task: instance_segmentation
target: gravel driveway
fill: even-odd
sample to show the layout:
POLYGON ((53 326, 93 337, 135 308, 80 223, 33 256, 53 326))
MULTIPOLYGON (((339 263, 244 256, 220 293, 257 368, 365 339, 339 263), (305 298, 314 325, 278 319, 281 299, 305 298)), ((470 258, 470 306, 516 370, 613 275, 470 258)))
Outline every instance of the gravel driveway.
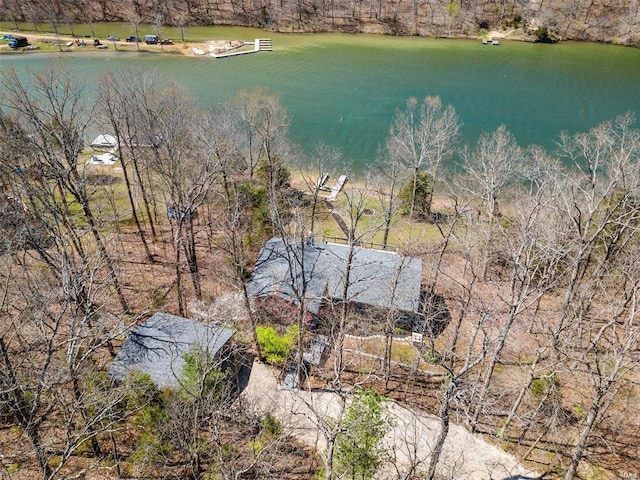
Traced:
MULTIPOLYGON (((252 407, 263 413, 269 413, 281 421, 286 433, 290 434, 321 452, 326 448, 326 441, 322 433, 323 420, 329 417, 338 418, 342 409, 342 400, 336 393, 326 392, 295 391, 281 388, 272 370, 263 364, 255 362, 248 385, 242 394, 252 407)), ((460 425, 451 424, 450 429, 439 464, 438 472, 439 478, 482 480, 539 478, 536 474, 523 467, 513 456, 473 435, 460 425)), ((391 454, 377 475, 378 479, 402 479, 413 466, 417 475, 427 469, 432 446, 440 429, 437 417, 405 408, 390 400, 387 404, 388 414, 394 426, 383 440, 391 454)))

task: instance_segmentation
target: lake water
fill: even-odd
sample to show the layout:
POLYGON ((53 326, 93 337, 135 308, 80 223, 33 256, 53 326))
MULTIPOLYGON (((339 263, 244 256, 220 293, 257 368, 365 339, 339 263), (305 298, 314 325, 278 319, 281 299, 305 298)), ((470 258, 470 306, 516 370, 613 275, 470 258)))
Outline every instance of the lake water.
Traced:
POLYGON ((290 138, 309 152, 317 140, 342 148, 344 156, 360 168, 375 159, 378 146, 383 142, 396 109, 402 108, 409 96, 439 95, 444 103, 453 105, 463 123, 462 142, 473 147, 482 131, 491 131, 504 123, 523 147, 532 143, 551 148, 562 129, 573 133, 585 130, 630 110, 640 115, 640 49, 615 46, 572 42, 550 45, 504 41, 498 46, 484 46, 479 41, 331 34, 305 35, 271 34, 256 29, 222 28, 209 29, 210 38, 251 40, 256 37, 273 37, 274 51, 223 59, 143 54, 107 53, 7 55, 0 57, 1 69, 14 66, 20 70, 46 67, 49 61, 64 63, 90 82, 107 71, 133 65, 156 70, 160 76, 183 83, 205 106, 215 105, 232 97, 238 89, 264 85, 272 92, 279 94, 291 117, 290 138))

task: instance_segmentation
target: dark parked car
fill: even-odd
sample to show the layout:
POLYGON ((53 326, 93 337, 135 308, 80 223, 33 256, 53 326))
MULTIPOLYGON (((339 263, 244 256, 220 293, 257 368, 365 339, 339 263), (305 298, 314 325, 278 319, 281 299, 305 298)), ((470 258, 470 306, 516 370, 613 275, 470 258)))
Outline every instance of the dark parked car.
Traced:
POLYGON ((130 36, 125 39, 127 43, 128 42, 133 42, 137 43, 141 41, 139 37, 135 36, 130 36))
POLYGON ((170 39, 163 39, 160 43, 160 44, 165 45, 173 45, 173 41, 170 39))
POLYGON ((15 37, 9 41, 8 46, 13 49, 18 48, 25 47, 29 45, 28 41, 26 37, 15 37))

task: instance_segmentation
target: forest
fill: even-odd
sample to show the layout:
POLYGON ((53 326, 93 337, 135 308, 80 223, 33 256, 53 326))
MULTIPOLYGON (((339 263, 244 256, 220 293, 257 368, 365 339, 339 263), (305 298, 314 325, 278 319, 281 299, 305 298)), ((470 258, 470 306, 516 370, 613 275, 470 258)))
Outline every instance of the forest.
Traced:
POLYGON ((233 0, 174 0, 162 2, 143 0, 116 2, 105 0, 1 0, 0 5, 0 20, 8 22, 28 22, 33 24, 48 23, 57 32, 59 27, 72 28, 75 23, 90 24, 96 22, 124 22, 132 24, 167 25, 181 28, 190 25, 230 25, 258 27, 281 32, 327 32, 372 33, 392 35, 415 35, 435 37, 477 37, 491 30, 503 30, 517 37, 533 41, 581 40, 640 46, 640 0, 606 0, 599 2, 592 0, 485 0, 479 1, 451 0, 389 0, 283 0, 279 1, 233 0))
POLYGON ((1 72, 0 117, 0 477, 5 478, 177 478, 212 479, 458 478, 465 459, 448 459, 442 451, 456 424, 507 451, 542 478, 637 478, 639 450, 640 244, 640 131, 631 112, 575 135, 560 134, 554 152, 535 146, 521 148, 504 125, 481 136, 475 145, 460 145, 457 112, 437 97, 411 98, 396 112, 376 161, 364 172, 352 172, 338 149, 322 144, 306 155, 288 139, 289 117, 279 98, 264 89, 244 90, 215 111, 203 111, 181 86, 161 81, 152 71, 111 71, 91 96, 77 77, 52 65, 49 70, 24 76, 10 70, 1 72), (272 309, 258 308, 247 287, 261 245, 273 236, 306 243, 309 236, 338 238, 351 255, 366 244, 422 260, 422 335, 417 339, 396 323, 393 309, 379 319, 354 311, 347 298, 323 312, 319 327, 308 320, 304 279, 292 293, 296 301, 282 302, 272 309), (316 452, 288 431, 282 419, 255 411, 228 383, 219 360, 195 351, 186 356, 180 387, 159 389, 143 374, 116 381, 107 370, 131 330, 159 310, 234 329, 233 354, 255 359, 277 374, 297 365, 299 391, 335 394, 340 407, 331 417, 309 402, 309 416, 327 448, 316 452), (438 427, 427 455, 419 454, 408 435, 403 441, 410 454, 401 465, 381 440, 392 426, 387 414, 392 404, 431 415, 438 427), (118 138, 115 165, 92 165, 88 132, 96 126, 118 138), (324 361, 303 374, 303 354, 320 328, 328 340, 324 361), (327 200, 316 181, 325 173, 350 178, 333 200, 327 200))

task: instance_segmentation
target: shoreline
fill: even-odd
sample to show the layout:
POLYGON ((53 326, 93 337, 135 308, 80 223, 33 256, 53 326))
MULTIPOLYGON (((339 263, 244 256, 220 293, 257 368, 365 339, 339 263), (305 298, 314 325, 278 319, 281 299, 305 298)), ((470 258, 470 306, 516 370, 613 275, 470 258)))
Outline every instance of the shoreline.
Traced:
POLYGON ((238 40, 210 40, 194 42, 178 42, 168 45, 154 44, 150 45, 143 42, 127 42, 123 40, 114 41, 98 38, 100 45, 94 45, 94 38, 85 36, 83 37, 67 35, 58 35, 50 33, 36 33, 25 31, 0 31, 0 35, 9 35, 26 37, 31 47, 23 47, 16 49, 12 49, 6 44, 0 44, 0 55, 17 55, 23 53, 82 53, 91 52, 96 53, 101 52, 146 53, 166 55, 180 55, 190 57, 207 56, 211 53, 223 53, 239 51, 248 44, 248 41, 238 40))
MULTIPOLYGON (((100 46, 95 46, 93 36, 76 36, 68 34, 59 35, 49 32, 42 33, 25 30, 16 31, 0 30, 0 35, 10 35, 26 37, 32 47, 24 47, 13 50, 5 43, 0 44, 0 55, 7 55, 25 53, 62 53, 111 52, 146 53, 166 55, 180 55, 190 57, 197 57, 223 53, 242 52, 249 48, 253 48, 253 39, 246 40, 228 39, 218 39, 191 41, 176 40, 172 45, 149 45, 144 42, 133 43, 122 40, 114 41, 96 37, 100 42, 100 46), (81 46, 77 43, 84 41, 85 45, 81 46)), ((504 40, 527 43, 535 43, 533 38, 522 31, 517 29, 499 30, 495 29, 478 36, 457 37, 453 38, 443 37, 453 40, 504 40)), ((265 37, 270 33, 278 35, 283 33, 265 31, 265 37)), ((426 39, 442 37, 423 37, 426 39)), ((374 35, 389 36, 382 34, 372 34, 374 35)))

